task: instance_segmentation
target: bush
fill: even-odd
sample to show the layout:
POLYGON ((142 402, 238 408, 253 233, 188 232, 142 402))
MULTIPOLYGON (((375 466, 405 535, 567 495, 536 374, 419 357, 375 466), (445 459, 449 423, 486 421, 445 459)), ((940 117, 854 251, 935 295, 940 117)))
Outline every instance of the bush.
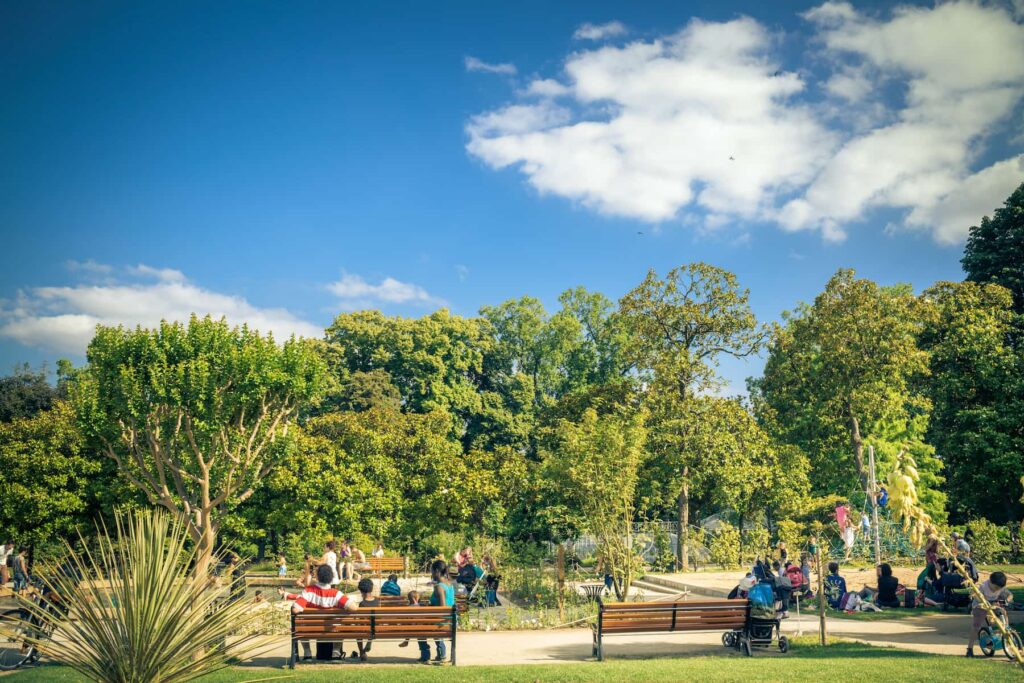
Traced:
POLYGON ((735 527, 725 522, 721 522, 717 530, 709 534, 708 544, 711 563, 725 567, 732 567, 736 565, 740 550, 740 533, 735 527))
POLYGON ((740 547, 741 561, 745 564, 752 564, 757 556, 762 556, 766 553, 770 555, 769 534, 767 530, 759 525, 750 528, 742 530, 740 547))
POLYGON ((777 541, 785 543, 789 558, 794 561, 798 560, 801 552, 806 547, 807 539, 807 535, 803 526, 799 522, 792 520, 782 520, 777 523, 776 528, 777 541))
POLYGON ((675 566, 675 555, 672 550, 671 541, 668 531, 660 523, 653 525, 653 534, 654 556, 651 566, 652 570, 658 572, 672 571, 675 566))
POLYGON ((442 556, 449 563, 452 558, 465 544, 465 538, 460 534, 447 531, 440 531, 425 537, 420 543, 417 556, 420 566, 425 566, 438 556, 442 556))
POLYGON ((985 519, 977 519, 969 521, 966 528, 972 535, 971 542, 972 558, 978 563, 990 564, 1004 561, 1009 550, 1003 537, 1007 534, 1000 527, 985 519))

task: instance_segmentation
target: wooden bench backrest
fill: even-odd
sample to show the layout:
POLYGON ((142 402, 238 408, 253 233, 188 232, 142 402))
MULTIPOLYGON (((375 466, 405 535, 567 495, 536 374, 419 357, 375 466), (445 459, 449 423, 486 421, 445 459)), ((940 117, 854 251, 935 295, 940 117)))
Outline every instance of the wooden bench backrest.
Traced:
POLYGON ((389 572, 395 572, 397 573, 404 572, 406 567, 406 562, 404 557, 384 557, 382 558, 370 557, 366 560, 374 574, 381 574, 389 572))
MULTIPOLYGON (((379 596, 382 606, 407 606, 408 600, 406 596, 379 596)), ((468 609, 468 605, 467 596, 460 594, 456 596, 456 605, 460 614, 465 613, 468 609)), ((425 591, 421 600, 421 605, 425 605, 429 604, 429 592, 425 591)))
POLYGON ((741 629, 745 626, 749 610, 749 600, 693 600, 684 602, 608 603, 600 604, 600 626, 602 633, 663 632, 741 629))
POLYGON ((316 640, 362 638, 423 638, 446 639, 452 636, 455 626, 451 607, 393 607, 362 608, 353 612, 336 609, 310 609, 293 615, 291 635, 295 638, 316 640))

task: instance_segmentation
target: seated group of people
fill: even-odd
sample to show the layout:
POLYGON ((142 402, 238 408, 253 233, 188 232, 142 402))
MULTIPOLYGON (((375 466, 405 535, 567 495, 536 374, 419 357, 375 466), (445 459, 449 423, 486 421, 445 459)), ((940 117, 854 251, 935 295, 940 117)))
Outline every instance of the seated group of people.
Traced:
MULTIPOLYGON (((346 611, 355 611, 361 608, 381 607, 380 598, 374 594, 373 581, 365 577, 358 582, 358 590, 362 599, 357 602, 334 587, 336 568, 328 564, 320 564, 315 571, 315 581, 305 586, 299 594, 288 593, 282 588, 277 588, 282 599, 294 601, 291 612, 300 613, 307 610, 326 609, 342 609, 346 611)), ((432 606, 453 606, 455 602, 455 590, 449 578, 449 567, 443 560, 436 560, 431 567, 433 589, 426 604, 432 606)), ((340 640, 317 644, 317 659, 345 659, 344 641, 340 640)), ((397 575, 392 574, 382 586, 380 595, 401 595, 401 589, 397 581, 397 575)), ((366 662, 373 643, 356 640, 357 650, 352 651, 351 658, 366 662)), ((426 640, 418 640, 420 655, 418 662, 425 663, 430 662, 430 646, 426 640)), ((437 652, 434 662, 442 662, 447 658, 445 642, 438 639, 435 643, 437 652)), ((422 605, 420 593, 414 589, 407 593, 408 606, 418 606, 422 605)), ((312 658, 309 641, 301 641, 304 661, 312 658)), ((404 648, 410 643, 407 639, 399 645, 404 648)))
POLYGON ((746 574, 729 594, 727 598, 747 598, 755 585, 769 584, 776 600, 776 609, 781 619, 789 618, 788 607, 794 596, 813 597, 810 586, 810 566, 806 554, 802 558, 802 567, 788 561, 783 562, 757 559, 751 571, 746 574))

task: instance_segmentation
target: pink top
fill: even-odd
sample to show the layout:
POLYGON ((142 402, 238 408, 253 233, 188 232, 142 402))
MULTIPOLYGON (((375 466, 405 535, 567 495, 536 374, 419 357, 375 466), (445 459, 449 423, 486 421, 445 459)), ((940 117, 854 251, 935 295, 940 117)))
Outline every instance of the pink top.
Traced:
POLYGON ((841 529, 845 529, 848 524, 848 519, 846 507, 841 505, 836 507, 835 512, 836 520, 840 528, 841 529))

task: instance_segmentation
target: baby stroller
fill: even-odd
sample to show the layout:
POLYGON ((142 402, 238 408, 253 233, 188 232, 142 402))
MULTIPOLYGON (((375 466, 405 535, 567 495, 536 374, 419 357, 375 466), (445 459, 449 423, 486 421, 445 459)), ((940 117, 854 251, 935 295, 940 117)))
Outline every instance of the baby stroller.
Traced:
POLYGON ((749 592, 750 609, 744 629, 727 632, 722 636, 723 644, 727 647, 733 647, 749 656, 753 656, 753 648, 769 648, 776 640, 780 651, 785 654, 789 648, 789 642, 787 637, 781 634, 781 623, 777 616, 775 595, 771 582, 762 582, 752 587, 749 592))
POLYGON ((479 607, 487 607, 485 583, 484 579, 485 577, 483 569, 477 565, 473 564, 465 564, 458 572, 456 578, 456 582, 464 587, 467 597, 467 604, 479 607))

